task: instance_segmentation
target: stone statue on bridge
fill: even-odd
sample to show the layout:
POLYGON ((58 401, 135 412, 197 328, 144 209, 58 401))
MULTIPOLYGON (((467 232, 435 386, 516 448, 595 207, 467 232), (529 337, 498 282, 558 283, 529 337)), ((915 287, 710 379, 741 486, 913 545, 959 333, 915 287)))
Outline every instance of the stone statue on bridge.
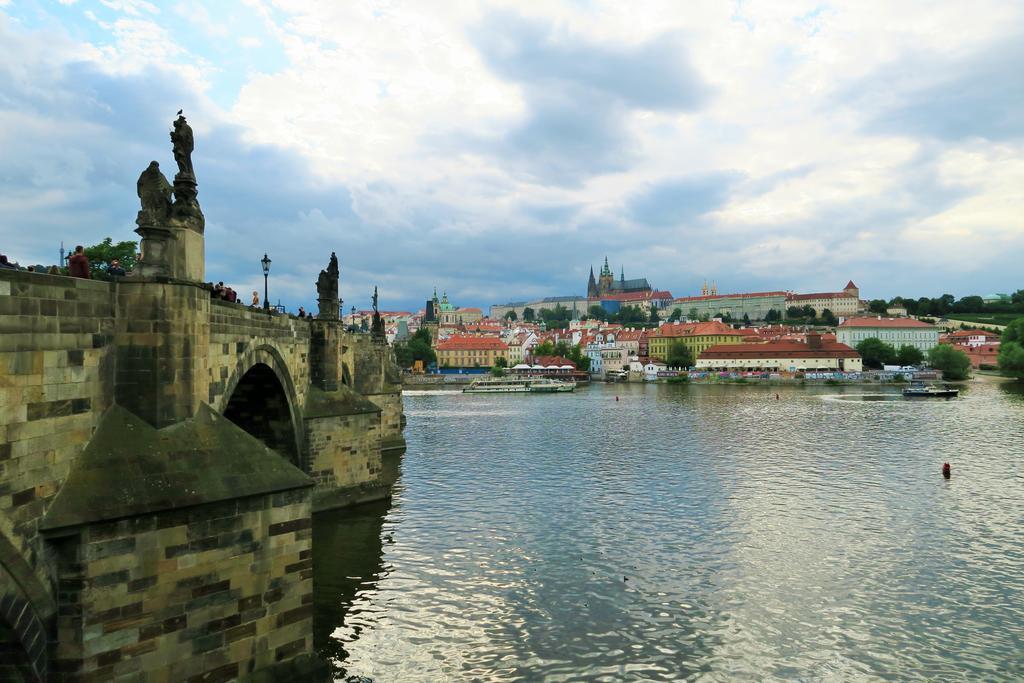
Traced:
POLYGON ((194 139, 192 130, 180 110, 178 117, 173 123, 173 130, 170 134, 174 158, 178 166, 180 174, 194 177, 194 170, 192 164, 191 155, 194 149, 194 139))
POLYGON ((160 170, 158 161, 151 161, 149 165, 140 175, 137 182, 137 194, 141 201, 141 210, 137 219, 137 224, 160 224, 166 219, 171 209, 172 197, 172 186, 160 170))
POLYGON ((340 275, 337 255, 333 251, 327 269, 320 272, 316 285, 319 304, 318 319, 325 320, 337 320, 339 316, 339 279, 340 275))
POLYGON ((386 339, 385 326, 379 310, 379 305, 378 290, 375 285, 372 301, 372 306, 373 312, 371 328, 371 339, 377 343, 385 343, 386 339))

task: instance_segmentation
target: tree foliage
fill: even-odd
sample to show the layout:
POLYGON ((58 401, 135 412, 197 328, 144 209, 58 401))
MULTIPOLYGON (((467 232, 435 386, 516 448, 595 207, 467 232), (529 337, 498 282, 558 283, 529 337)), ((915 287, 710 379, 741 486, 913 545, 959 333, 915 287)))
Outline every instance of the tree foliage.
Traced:
POLYGON ((924 359, 924 353, 916 347, 911 345, 902 345, 898 350, 896 354, 896 364, 903 366, 916 366, 921 364, 924 359))
MULTIPOLYGON (((1011 322, 1002 333, 1001 338, 1000 349, 997 360, 1000 371, 1004 375, 1024 381, 1024 318, 1020 318, 1011 322)), ((1024 294, 1024 290, 1018 290, 1017 294, 1024 294)))
POLYGON ((420 328, 406 341, 395 344, 395 352, 396 360, 400 367, 408 368, 413 366, 416 360, 421 360, 425 366, 435 362, 436 355, 431 345, 431 338, 429 332, 426 328, 420 328))
POLYGON ((656 324, 660 321, 660 318, 656 306, 652 304, 650 307, 648 322, 656 324))
POLYGON ((84 252, 89 261, 90 275, 93 279, 105 279, 107 270, 113 260, 117 259, 126 272, 130 272, 135 266, 138 242, 127 240, 114 244, 111 237, 107 237, 102 242, 85 248, 84 252))
POLYGON ((516 322, 518 320, 518 316, 514 309, 505 313, 504 319, 512 322, 516 322))
POLYGON ((861 355, 863 362, 866 367, 878 369, 884 365, 893 363, 896 357, 896 350, 890 345, 877 338, 872 337, 863 340, 855 346, 856 351, 861 355))
POLYGON ((535 322, 535 313, 534 309, 530 307, 525 307, 523 313, 523 320, 526 322, 535 322))
POLYGON ((560 356, 571 360, 576 366, 578 370, 585 371, 589 371, 591 359, 583 352, 579 346, 570 344, 565 341, 559 341, 557 344, 547 341, 534 346, 530 353, 535 358, 543 356, 560 356))
POLYGON ((688 368, 692 366, 694 362, 693 355, 689 347, 682 340, 674 340, 669 346, 667 353, 666 364, 670 367, 677 367, 688 368))
POLYGON ((678 321, 682 316, 682 310, 676 306, 666 321, 674 323, 678 321))
POLYGON ((820 318, 822 323, 827 326, 835 326, 838 324, 838 320, 834 314, 830 309, 823 309, 822 313, 820 318))
POLYGON ((949 344, 940 344, 928 351, 929 366, 941 371, 944 380, 962 380, 968 378, 971 365, 968 356, 962 351, 949 344))
POLYGON ((765 321, 770 323, 771 322, 779 321, 781 318, 780 312, 775 309, 770 309, 765 315, 765 321))

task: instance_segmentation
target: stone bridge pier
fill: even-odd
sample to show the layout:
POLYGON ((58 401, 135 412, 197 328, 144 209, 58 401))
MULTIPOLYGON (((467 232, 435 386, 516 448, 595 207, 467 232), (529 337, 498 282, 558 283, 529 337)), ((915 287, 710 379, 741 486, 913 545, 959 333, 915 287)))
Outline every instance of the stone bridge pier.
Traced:
POLYGON ((347 333, 338 319, 338 268, 334 257, 317 284, 321 307, 316 320, 277 315, 216 299, 203 282, 203 230, 194 177, 175 177, 174 204, 161 205, 147 195, 140 177, 142 261, 136 275, 112 283, 0 269, 0 680, 75 681, 144 681, 313 680, 323 669, 312 654, 312 515, 319 510, 389 497, 395 467, 388 464, 404 450, 401 389, 390 348, 367 335, 347 333))

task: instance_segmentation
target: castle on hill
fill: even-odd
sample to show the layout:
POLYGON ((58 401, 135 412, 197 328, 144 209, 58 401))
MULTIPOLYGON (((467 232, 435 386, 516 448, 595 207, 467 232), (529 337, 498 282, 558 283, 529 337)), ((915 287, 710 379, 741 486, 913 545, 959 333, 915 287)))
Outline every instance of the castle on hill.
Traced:
POLYGON ((607 257, 606 257, 598 278, 595 278, 593 267, 591 266, 587 289, 587 299, 599 299, 610 295, 643 292, 651 292, 652 289, 646 278, 641 278, 626 280, 624 276, 624 268, 620 269, 620 277, 617 281, 609 266, 607 257))

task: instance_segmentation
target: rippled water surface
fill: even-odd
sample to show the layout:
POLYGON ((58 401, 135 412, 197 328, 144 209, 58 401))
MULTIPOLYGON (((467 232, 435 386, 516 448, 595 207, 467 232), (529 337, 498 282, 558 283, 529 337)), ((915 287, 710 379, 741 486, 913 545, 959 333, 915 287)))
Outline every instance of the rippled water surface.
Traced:
POLYGON ((907 400, 879 389, 597 385, 566 395, 467 395, 443 392, 405 394, 408 444, 393 502, 318 516, 315 528, 317 635, 320 651, 333 661, 338 680, 408 681, 667 680, 1021 680, 1024 674, 1024 394, 1005 385, 974 384, 957 400, 907 400), (944 460, 952 463, 951 481, 939 474, 944 460))

